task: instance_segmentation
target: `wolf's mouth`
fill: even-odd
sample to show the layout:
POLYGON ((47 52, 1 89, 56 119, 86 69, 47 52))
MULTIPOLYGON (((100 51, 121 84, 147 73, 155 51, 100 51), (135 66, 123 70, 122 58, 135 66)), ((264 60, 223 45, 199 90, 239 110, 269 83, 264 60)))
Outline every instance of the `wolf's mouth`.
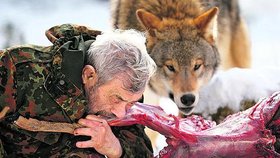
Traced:
POLYGON ((180 111, 186 115, 189 115, 192 111, 194 107, 185 107, 183 108, 179 108, 180 111))

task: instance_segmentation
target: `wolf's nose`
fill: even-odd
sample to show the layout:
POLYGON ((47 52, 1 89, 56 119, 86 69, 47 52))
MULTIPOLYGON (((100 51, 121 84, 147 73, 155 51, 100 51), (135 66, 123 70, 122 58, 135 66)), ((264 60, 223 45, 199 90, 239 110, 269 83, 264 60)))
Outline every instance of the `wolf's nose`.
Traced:
POLYGON ((195 101, 195 96, 192 94, 186 94, 188 95, 183 95, 180 99, 183 104, 187 106, 191 106, 195 101))

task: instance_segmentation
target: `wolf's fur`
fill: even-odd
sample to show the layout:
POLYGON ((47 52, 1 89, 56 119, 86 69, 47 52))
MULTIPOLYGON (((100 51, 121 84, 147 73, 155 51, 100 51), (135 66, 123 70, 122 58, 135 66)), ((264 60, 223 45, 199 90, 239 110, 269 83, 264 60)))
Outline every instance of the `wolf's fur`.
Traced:
POLYGON ((198 100, 198 93, 200 88, 208 82, 219 65, 221 56, 221 65, 224 70, 233 67, 240 67, 244 68, 250 66, 250 49, 245 25, 240 15, 237 0, 112 0, 114 28, 127 29, 133 28, 147 33, 147 48, 149 53, 156 63, 158 67, 156 74, 150 81, 149 86, 153 91, 162 96, 168 96, 174 100, 181 112, 188 114, 192 111, 198 100))

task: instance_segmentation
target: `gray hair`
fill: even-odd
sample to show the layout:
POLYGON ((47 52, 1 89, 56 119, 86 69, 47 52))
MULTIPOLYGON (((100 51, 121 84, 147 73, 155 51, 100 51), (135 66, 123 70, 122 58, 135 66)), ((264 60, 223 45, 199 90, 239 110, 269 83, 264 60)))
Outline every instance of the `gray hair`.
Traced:
POLYGON ((134 30, 117 30, 110 32, 106 32, 96 37, 96 41, 92 43, 88 51, 88 64, 92 65, 96 69, 98 76, 98 85, 101 85, 108 81, 123 74, 123 84, 124 88, 132 92, 137 92, 144 89, 148 81, 155 71, 156 69, 156 64, 152 59, 147 52, 145 44, 146 39, 143 34, 134 30))

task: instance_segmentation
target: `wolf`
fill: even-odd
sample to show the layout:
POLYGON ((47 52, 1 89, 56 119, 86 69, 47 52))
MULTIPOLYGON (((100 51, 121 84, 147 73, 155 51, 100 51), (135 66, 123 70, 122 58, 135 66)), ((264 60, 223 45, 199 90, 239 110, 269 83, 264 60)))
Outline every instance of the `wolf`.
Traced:
POLYGON ((193 110, 199 99, 199 91, 201 87, 207 84, 217 69, 228 69, 234 67, 246 68, 250 67, 251 63, 250 43, 245 23, 240 14, 239 4, 237 0, 111 0, 113 27, 116 29, 135 29, 147 33, 147 42, 146 44, 148 52, 156 63, 158 68, 156 74, 153 76, 148 85, 150 89, 158 95, 171 98, 176 104, 180 112, 185 115, 190 114, 193 110))

